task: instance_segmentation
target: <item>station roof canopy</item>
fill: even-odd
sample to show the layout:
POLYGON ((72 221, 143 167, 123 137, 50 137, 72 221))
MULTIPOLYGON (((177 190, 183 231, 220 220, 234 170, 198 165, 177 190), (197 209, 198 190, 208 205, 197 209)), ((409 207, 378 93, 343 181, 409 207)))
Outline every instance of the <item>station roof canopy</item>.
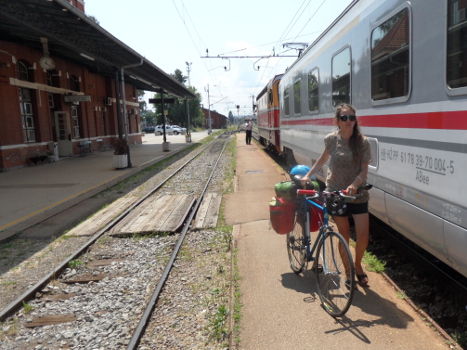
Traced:
POLYGON ((124 69, 125 82, 132 84, 141 90, 156 92, 163 92, 179 97, 194 97, 193 93, 169 75, 112 35, 83 13, 65 0, 0 0, 0 36, 2 40, 19 43, 38 50, 43 51, 43 43, 41 38, 47 38, 48 48, 51 57, 58 57, 86 67, 92 72, 101 75, 115 78, 116 68, 121 75, 121 69, 124 69))

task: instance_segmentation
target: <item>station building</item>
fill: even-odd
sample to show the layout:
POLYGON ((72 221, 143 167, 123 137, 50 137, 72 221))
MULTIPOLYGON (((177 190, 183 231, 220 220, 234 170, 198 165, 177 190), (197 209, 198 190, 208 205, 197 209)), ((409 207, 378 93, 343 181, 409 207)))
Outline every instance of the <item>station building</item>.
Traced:
POLYGON ((85 15, 84 0, 0 0, 0 171, 31 165, 52 157, 56 159, 82 155, 92 151, 111 148, 116 139, 126 138, 129 144, 141 143, 141 138, 138 90, 142 90, 168 94, 179 97, 193 97, 192 93, 177 81, 113 36, 85 15))

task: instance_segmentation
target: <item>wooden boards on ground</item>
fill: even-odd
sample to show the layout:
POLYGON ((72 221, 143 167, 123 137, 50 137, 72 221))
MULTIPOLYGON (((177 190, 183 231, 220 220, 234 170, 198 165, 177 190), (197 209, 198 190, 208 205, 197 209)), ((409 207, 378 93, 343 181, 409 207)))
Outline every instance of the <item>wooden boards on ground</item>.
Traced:
MULTIPOLYGON (((188 214, 188 209, 191 208, 195 200, 193 196, 189 195, 167 195, 159 197, 150 197, 143 203, 113 228, 109 233, 113 235, 149 234, 155 232, 174 232, 183 224, 188 214)), ((137 200, 132 197, 122 197, 73 229, 68 232, 67 235, 78 236, 90 236, 96 233, 107 225, 135 202, 137 200)), ((216 227, 218 218, 222 195, 214 193, 207 193, 203 198, 203 200, 199 208, 192 228, 197 230, 216 227)))
POLYGON ((155 232, 175 232, 184 222, 189 212, 188 211, 193 205, 195 198, 190 195, 167 195, 159 197, 150 197, 146 200, 136 209, 114 227, 109 234, 113 235, 149 234, 155 232))
POLYGON ((209 228, 216 227, 219 214, 219 210, 222 198, 221 194, 213 193, 207 193, 203 198, 202 202, 198 210, 193 228, 198 230, 203 229, 209 228))

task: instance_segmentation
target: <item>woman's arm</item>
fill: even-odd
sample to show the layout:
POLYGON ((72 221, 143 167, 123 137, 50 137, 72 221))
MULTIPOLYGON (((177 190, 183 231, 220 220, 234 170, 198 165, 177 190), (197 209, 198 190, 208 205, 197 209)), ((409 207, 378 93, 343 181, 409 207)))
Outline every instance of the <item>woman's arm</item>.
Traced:
POLYGON ((313 166, 310 170, 301 180, 302 186, 306 186, 306 183, 311 181, 311 176, 322 168, 329 158, 330 156, 329 152, 326 148, 313 166))
POLYGON ((363 185, 366 181, 367 176, 368 172, 368 168, 369 162, 362 163, 361 170, 352 183, 348 186, 347 191, 350 195, 356 193, 358 188, 363 185))

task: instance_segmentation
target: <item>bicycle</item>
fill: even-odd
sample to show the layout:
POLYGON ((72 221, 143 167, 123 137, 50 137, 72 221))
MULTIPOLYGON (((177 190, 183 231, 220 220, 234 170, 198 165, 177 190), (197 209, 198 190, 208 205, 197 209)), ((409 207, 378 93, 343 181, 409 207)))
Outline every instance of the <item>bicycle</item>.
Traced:
MULTIPOLYGON (((327 205, 331 205, 331 212, 336 212, 342 209, 346 201, 358 198, 361 194, 354 196, 348 196, 344 190, 331 192, 306 189, 298 189, 295 216, 295 222, 293 230, 287 234, 287 247, 290 264, 293 271, 298 275, 302 272, 307 262, 313 261, 312 269, 316 276, 318 293, 323 307, 327 313, 334 317, 343 316, 350 307, 356 286, 354 264, 348 244, 342 235, 329 226, 329 217, 327 205), (315 242, 312 247, 310 228, 311 222, 310 213, 312 208, 322 213, 320 218, 321 222, 315 242), (322 198, 324 203, 316 202, 322 198), (316 256, 313 255, 316 250, 316 256)), ((297 183, 301 177, 297 176, 293 179, 297 183)), ((368 185, 362 189, 369 189, 372 185, 368 185)))

